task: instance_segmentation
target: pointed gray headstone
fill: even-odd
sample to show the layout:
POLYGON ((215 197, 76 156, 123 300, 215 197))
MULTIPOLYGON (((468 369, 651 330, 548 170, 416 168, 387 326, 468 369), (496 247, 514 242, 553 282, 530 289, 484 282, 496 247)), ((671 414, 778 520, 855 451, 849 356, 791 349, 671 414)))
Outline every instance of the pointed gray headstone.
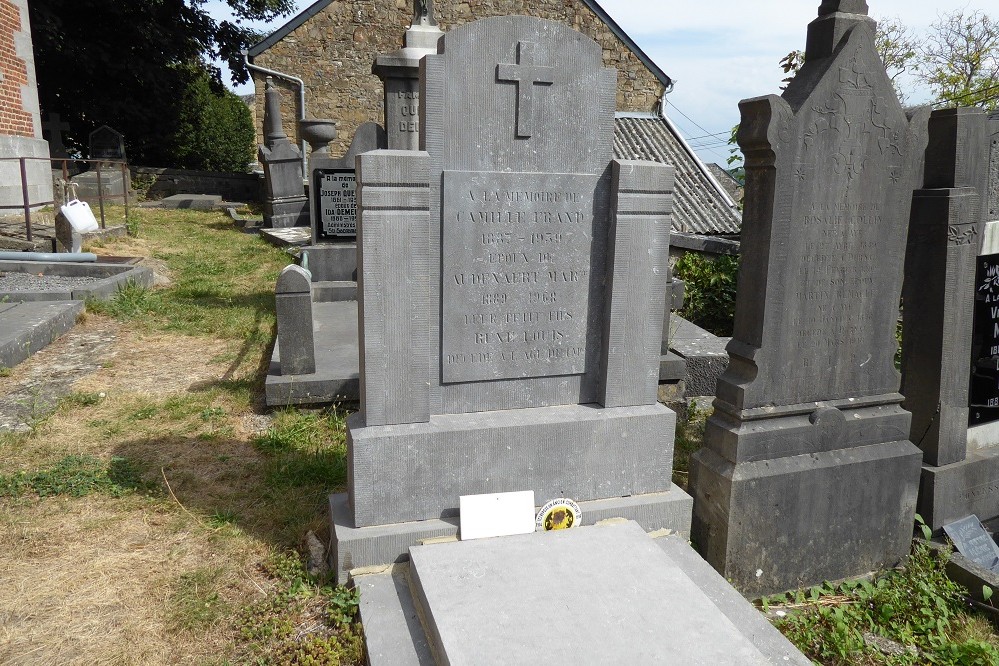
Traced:
POLYGON ((695 493, 694 539, 708 560, 746 594, 757 595, 861 574, 896 562, 908 552, 922 453, 908 440, 910 417, 900 406, 899 376, 893 365, 906 236, 912 191, 921 183, 927 109, 907 118, 892 88, 874 44, 874 23, 866 14, 866 2, 825 2, 809 28, 805 64, 783 95, 743 100, 739 143, 746 157, 747 181, 735 331, 728 349, 732 361, 718 384, 714 412, 706 429, 705 446, 692 463, 691 483, 695 493))

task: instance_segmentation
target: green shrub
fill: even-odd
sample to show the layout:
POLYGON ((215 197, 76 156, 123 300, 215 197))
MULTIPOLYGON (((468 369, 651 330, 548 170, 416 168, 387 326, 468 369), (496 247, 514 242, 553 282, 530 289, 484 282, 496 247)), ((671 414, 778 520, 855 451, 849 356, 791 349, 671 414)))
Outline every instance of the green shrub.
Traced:
POLYGON ((674 268, 674 276, 685 282, 684 308, 679 313, 686 319, 718 336, 731 336, 734 320, 737 279, 739 261, 737 256, 721 255, 714 258, 698 253, 688 252, 679 259, 674 268))
POLYGON ((207 73, 200 72, 195 74, 183 95, 177 129, 171 139, 174 166, 189 169, 224 172, 246 172, 254 154, 255 133, 249 108, 236 94, 224 89, 216 89, 207 73))

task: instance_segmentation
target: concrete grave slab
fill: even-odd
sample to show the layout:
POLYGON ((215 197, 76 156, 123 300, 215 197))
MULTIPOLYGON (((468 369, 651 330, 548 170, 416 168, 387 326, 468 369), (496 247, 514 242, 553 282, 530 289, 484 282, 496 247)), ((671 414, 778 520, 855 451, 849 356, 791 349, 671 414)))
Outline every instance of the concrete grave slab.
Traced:
POLYGON ((0 260, 0 274, 7 273, 19 285, 23 281, 15 279, 19 275, 32 278, 28 284, 4 290, 0 287, 0 300, 25 302, 30 301, 47 301, 86 300, 90 298, 105 300, 114 296, 121 287, 131 282, 144 287, 151 287, 153 283, 153 273, 149 268, 111 263, 88 263, 0 260))
POLYGON ((672 663, 691 665, 806 664, 810 663, 751 607, 720 580, 692 562, 690 549, 680 540, 662 547, 633 521, 600 526, 479 541, 425 545, 411 548, 410 580, 436 661, 443 664, 552 664, 607 663, 649 664, 672 663), (709 630, 711 640, 699 640, 709 630))
POLYGON ((84 304, 80 301, 57 301, 52 302, 0 303, 0 367, 10 368, 20 363, 42 349, 75 326, 77 318, 84 309, 84 304))

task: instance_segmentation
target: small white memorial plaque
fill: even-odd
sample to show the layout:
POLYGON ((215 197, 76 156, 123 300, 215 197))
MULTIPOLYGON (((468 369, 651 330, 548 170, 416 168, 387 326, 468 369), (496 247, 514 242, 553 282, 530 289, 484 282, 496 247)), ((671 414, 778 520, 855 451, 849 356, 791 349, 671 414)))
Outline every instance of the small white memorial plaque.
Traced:
POLYGON ((531 533, 535 531, 535 508, 533 491, 460 496, 460 538, 464 541, 483 538, 531 533))

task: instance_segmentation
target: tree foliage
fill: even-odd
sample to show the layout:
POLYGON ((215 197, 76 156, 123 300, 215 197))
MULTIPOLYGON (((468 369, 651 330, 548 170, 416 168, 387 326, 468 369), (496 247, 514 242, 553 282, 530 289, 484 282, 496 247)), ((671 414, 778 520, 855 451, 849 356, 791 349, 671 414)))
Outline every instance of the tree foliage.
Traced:
POLYGON ((931 88, 938 99, 962 106, 981 106, 987 109, 996 108, 999 97, 999 22, 981 11, 967 13, 962 9, 938 17, 922 49, 922 71, 924 80, 931 88))
POLYGON ((235 82, 245 81, 248 75, 242 65, 241 50, 253 43, 259 35, 239 24, 243 19, 268 20, 293 10, 293 0, 226 0, 236 17, 235 22, 214 20, 206 11, 203 0, 33 0, 29 5, 41 108, 47 113, 59 113, 71 126, 65 143, 86 155, 88 132, 105 123, 124 133, 130 161, 171 167, 173 159, 162 137, 171 135, 180 124, 183 93, 205 73, 211 80, 214 93, 221 97, 223 88, 219 70, 206 62, 216 58, 229 63, 235 82))
POLYGON ((240 97, 225 89, 220 94, 214 89, 208 73, 197 70, 181 101, 178 126, 167 142, 173 157, 172 166, 198 170, 228 172, 244 172, 254 157, 255 131, 250 110, 240 97))

